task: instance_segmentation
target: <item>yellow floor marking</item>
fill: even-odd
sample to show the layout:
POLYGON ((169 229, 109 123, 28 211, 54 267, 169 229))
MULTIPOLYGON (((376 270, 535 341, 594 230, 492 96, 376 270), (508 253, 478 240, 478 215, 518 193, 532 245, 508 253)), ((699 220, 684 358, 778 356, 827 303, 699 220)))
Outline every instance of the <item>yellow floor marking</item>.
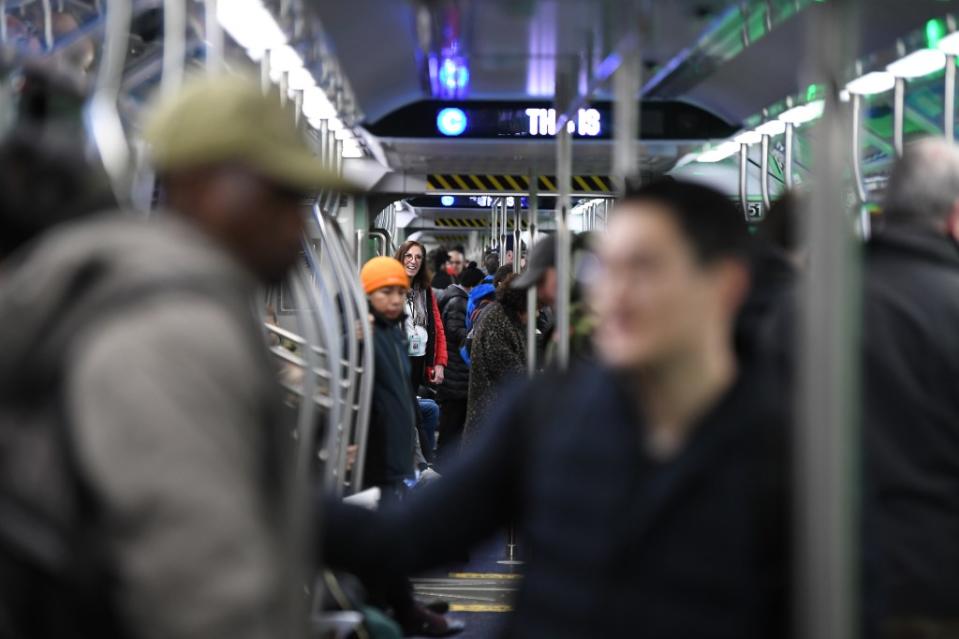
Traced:
POLYGON ((481 612, 503 613, 512 611, 512 606, 505 604, 454 604, 456 603, 450 605, 450 612, 474 612, 483 613, 481 612))
POLYGON ((503 573, 460 572, 462 573, 451 573, 448 575, 452 578, 467 579, 505 579, 510 580, 517 579, 521 579, 522 575, 519 574, 503 573))

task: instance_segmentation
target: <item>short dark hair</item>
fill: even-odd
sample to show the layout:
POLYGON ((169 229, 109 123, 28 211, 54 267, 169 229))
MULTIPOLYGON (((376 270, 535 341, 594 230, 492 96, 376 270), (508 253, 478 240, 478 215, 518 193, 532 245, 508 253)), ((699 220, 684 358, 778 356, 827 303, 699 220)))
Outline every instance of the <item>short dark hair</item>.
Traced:
POLYGON ((689 242, 698 261, 704 265, 723 258, 748 258, 750 246, 750 237, 744 215, 729 198, 712 188, 694 182, 672 179, 656 181, 626 193, 619 201, 617 209, 621 210, 627 205, 655 204, 666 210, 675 220, 682 233, 689 242))
POLYGON ((459 279, 462 286, 471 288, 480 284, 484 277, 483 273, 476 267, 467 267, 461 274, 459 279))
POLYGON ((484 259, 484 267, 488 275, 494 275, 499 268, 499 255, 495 253, 491 253, 486 255, 484 259))
POLYGON ((505 282, 509 275, 513 273, 513 263, 507 263, 497 269, 494 275, 493 282, 494 286, 498 287, 501 283, 505 282))

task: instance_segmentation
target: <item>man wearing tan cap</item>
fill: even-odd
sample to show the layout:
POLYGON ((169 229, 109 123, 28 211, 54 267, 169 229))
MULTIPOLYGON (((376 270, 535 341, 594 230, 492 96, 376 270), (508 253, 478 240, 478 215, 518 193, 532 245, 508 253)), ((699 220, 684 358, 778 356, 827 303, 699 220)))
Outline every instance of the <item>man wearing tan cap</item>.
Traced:
MULTIPOLYGON (((274 372, 251 302, 259 284, 278 281, 297 259, 304 225, 302 199, 321 188, 342 188, 311 153, 277 95, 262 95, 255 81, 227 77, 190 81, 179 94, 151 109, 145 128, 163 195, 160 210, 148 220, 112 214, 60 226, 46 234, 0 288, 0 315, 5 327, 0 342, 5 355, 0 377, 10 373, 22 380, 36 352, 55 351, 61 384, 59 395, 75 445, 80 470, 102 507, 97 534, 117 575, 114 599, 122 622, 136 638, 256 639, 288 636, 292 580, 285 573, 285 469, 274 372)), ((68 634, 91 636, 84 629, 72 628, 68 634)))

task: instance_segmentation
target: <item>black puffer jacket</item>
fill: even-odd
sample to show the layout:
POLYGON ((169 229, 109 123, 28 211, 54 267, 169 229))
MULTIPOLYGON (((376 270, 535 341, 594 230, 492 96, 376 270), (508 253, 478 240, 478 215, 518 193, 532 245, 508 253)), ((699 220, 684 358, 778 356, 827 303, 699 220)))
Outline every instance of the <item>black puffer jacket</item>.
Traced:
POLYGON ((457 285, 451 285, 444 293, 441 303, 443 324, 446 334, 446 341, 448 357, 444 383, 438 387, 438 400, 464 400, 468 397, 470 369, 460 355, 459 349, 466 337, 467 332, 466 323, 468 295, 464 290, 457 285))
POLYGON ((932 231, 890 227, 875 238, 868 248, 863 306, 865 351, 863 364, 865 400, 863 425, 866 437, 866 460, 878 501, 879 554, 887 615, 954 618, 959 605, 959 382, 959 246, 950 238, 932 231))

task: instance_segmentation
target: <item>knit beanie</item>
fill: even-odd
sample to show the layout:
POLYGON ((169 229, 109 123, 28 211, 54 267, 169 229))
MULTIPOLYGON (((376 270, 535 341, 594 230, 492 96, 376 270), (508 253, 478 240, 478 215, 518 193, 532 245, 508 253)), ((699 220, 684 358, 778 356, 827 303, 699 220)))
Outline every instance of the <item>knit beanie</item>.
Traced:
POLYGON ((399 286, 409 289, 409 279, 403 266, 399 261, 391 257, 382 256, 373 258, 366 263, 361 270, 360 277, 364 290, 368 294, 378 289, 390 286, 399 286))

